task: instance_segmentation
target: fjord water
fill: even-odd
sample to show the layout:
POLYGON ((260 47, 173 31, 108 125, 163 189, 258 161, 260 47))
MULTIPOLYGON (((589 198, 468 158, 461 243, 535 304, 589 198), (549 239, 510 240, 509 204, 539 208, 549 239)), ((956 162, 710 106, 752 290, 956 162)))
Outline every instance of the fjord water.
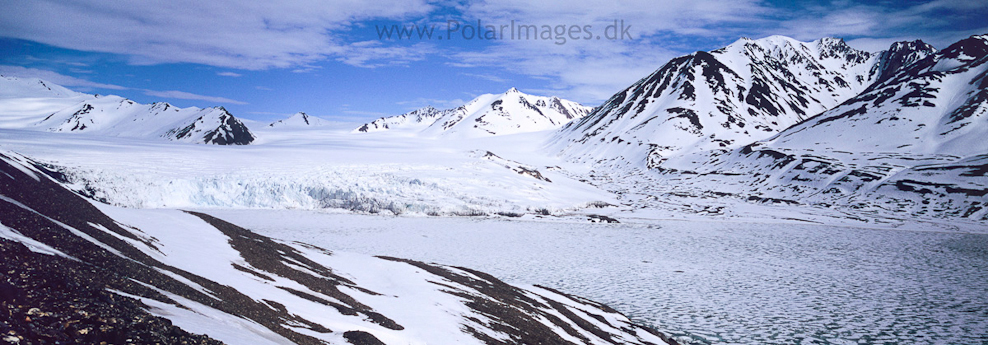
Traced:
POLYGON ((864 229, 816 225, 731 222, 642 220, 623 224, 602 224, 474 218, 428 218, 372 216, 304 211, 208 210, 214 215, 276 238, 306 242, 334 250, 393 256, 468 267, 485 271, 511 283, 540 284, 605 303, 684 342, 704 344, 988 344, 988 235, 976 234, 864 229))

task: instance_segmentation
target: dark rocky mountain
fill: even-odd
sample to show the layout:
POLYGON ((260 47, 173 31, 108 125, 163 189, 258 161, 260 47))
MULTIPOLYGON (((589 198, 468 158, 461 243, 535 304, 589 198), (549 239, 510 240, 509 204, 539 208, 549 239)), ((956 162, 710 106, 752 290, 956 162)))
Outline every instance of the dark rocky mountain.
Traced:
POLYGON ((793 126, 770 138, 752 143, 728 152, 709 152, 673 158, 656 169, 667 177, 677 176, 683 189, 692 189, 694 195, 715 191, 753 200, 786 200, 791 203, 831 207, 842 207, 889 218, 988 220, 988 117, 988 34, 964 39, 939 52, 920 42, 899 42, 883 55, 881 77, 861 93, 833 108, 793 126))
POLYGON ((736 148, 771 136, 810 117, 835 106, 859 93, 897 65, 920 58, 932 49, 919 41, 901 45, 877 55, 853 49, 840 39, 826 38, 811 42, 800 42, 783 36, 773 36, 757 40, 744 38, 726 47, 709 52, 698 52, 671 60, 653 73, 613 96, 588 116, 561 129, 555 139, 555 147, 573 159, 590 162, 616 159, 635 166, 656 166, 669 157, 682 153, 736 148))
POLYGON ((182 141, 189 141, 200 143, 222 145, 247 145, 254 141, 255 137, 245 125, 222 107, 213 108, 205 114, 198 117, 191 123, 180 128, 175 128, 166 132, 164 136, 171 140, 182 141))

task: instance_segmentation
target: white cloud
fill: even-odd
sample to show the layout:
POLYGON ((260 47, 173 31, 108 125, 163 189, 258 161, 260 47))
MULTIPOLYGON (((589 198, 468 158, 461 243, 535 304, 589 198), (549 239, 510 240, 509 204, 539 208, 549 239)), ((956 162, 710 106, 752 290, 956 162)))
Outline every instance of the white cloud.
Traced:
POLYGON ((144 90, 144 94, 150 96, 155 97, 179 99, 192 100, 201 100, 216 103, 222 103, 242 105, 246 105, 248 103, 221 97, 207 96, 190 93, 182 91, 174 91, 176 90, 166 91, 144 90))
POLYGON ((241 74, 240 74, 232 72, 219 72, 216 74, 220 76, 233 77, 240 77, 243 75, 241 74))
POLYGON ((10 76, 28 78, 38 78, 60 85, 68 87, 76 87, 100 89, 121 90, 126 90, 127 88, 122 86, 110 84, 99 83, 60 74, 56 72, 52 71, 33 68, 28 68, 20 66, 0 65, 0 74, 10 76))
POLYGON ((35 57, 35 56, 28 55, 23 58, 27 61, 32 62, 38 62, 55 64, 59 64, 78 67, 89 67, 89 65, 85 63, 76 61, 72 61, 57 59, 48 59, 35 57))
POLYGON ((354 21, 379 18, 399 19, 426 14, 434 8, 425 0, 335 1, 301 0, 271 2, 224 0, 209 1, 189 0, 138 2, 119 0, 83 0, 70 2, 54 0, 4 0, 4 10, 0 12, 0 36, 29 40, 71 49, 129 55, 134 64, 186 62, 251 70, 270 68, 288 68, 307 64, 359 49, 343 41, 338 34, 349 29, 354 21))

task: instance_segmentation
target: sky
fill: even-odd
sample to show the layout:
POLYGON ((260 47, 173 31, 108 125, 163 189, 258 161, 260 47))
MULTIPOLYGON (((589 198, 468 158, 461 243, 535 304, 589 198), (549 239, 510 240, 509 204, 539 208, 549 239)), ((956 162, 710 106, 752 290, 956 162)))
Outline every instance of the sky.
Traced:
POLYGON ((921 39, 940 49, 973 34, 988 34, 988 0, 878 1, 631 0, 462 1, 396 0, 286 0, 275 2, 219 0, 123 1, 117 0, 0 0, 0 75, 41 78, 80 92, 120 95, 143 103, 165 101, 181 107, 223 106, 239 117, 270 122, 301 111, 330 120, 353 123, 402 113, 429 105, 441 108, 456 107, 484 93, 500 93, 515 87, 526 93, 564 98, 595 106, 677 56, 716 49, 739 39, 783 35, 806 41, 827 37, 841 37, 858 50, 879 51, 896 41, 921 39), (398 27, 408 30, 398 39, 398 27))

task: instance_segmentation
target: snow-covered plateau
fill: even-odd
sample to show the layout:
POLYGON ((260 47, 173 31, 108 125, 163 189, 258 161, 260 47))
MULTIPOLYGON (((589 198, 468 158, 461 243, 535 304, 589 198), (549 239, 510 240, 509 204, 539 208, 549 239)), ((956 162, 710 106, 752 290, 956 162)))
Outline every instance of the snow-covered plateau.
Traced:
MULTIPOLYGON (((362 124, 337 123, 301 112, 272 124, 237 118, 223 108, 178 108, 166 103, 141 104, 116 96, 84 95, 39 79, 0 77, 0 188, 0 249, 84 282, 77 265, 96 265, 100 270, 89 299, 124 298, 115 313, 163 317, 193 335, 175 335, 202 344, 201 333, 228 343, 408 343, 493 343, 926 344, 988 344, 988 153, 988 36, 973 36, 940 50, 920 41, 897 42, 884 52, 862 52, 830 37, 807 43, 776 35, 675 58, 594 109, 554 97, 529 96, 517 90, 480 96, 459 108, 427 108, 362 124)), ((151 319, 133 329, 172 327, 151 319)), ((48 286, 44 276, 17 286, 48 286)), ((24 308, 35 319, 49 311, 24 308)))

